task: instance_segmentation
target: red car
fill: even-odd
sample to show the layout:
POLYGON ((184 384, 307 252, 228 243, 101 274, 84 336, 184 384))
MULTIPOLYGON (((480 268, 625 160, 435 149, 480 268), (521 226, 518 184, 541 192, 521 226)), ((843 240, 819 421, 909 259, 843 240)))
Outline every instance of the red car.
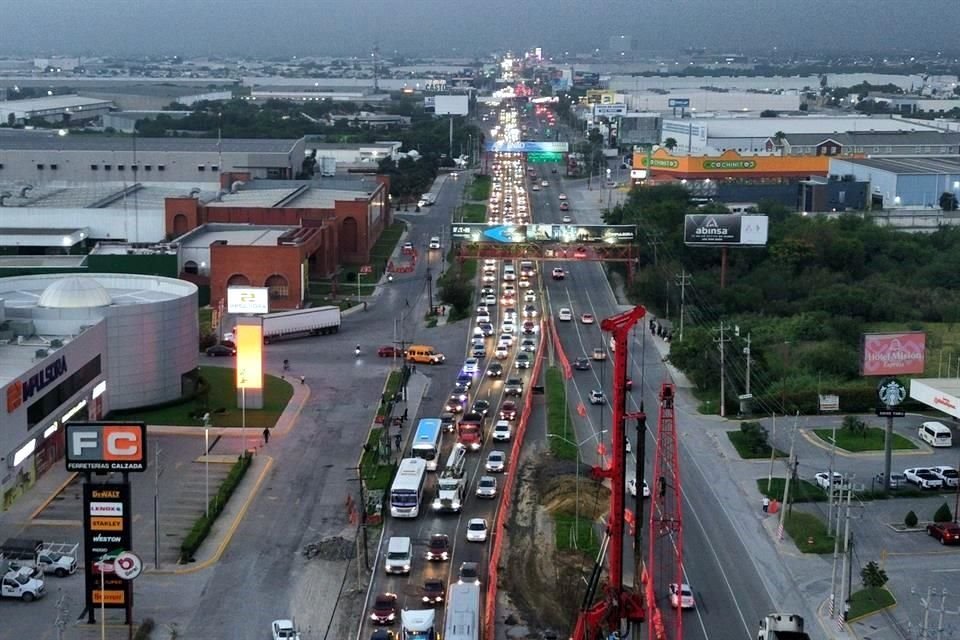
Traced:
POLYGON ((371 621, 375 624, 380 624, 393 625, 398 616, 398 602, 397 595, 392 593, 382 593, 375 597, 370 617, 371 621))
POLYGON ((585 259, 587 256, 587 252, 586 248, 581 246, 575 249, 573 256, 576 259, 585 259))
POLYGON ((377 354, 381 357, 397 357, 401 356, 400 350, 395 347, 391 345, 386 345, 378 348, 377 354))
POLYGON ((564 201, 560 203, 560 210, 563 211, 569 211, 569 206, 568 202, 564 201))
POLYGON ((499 415, 501 420, 516 420, 518 413, 518 409, 515 401, 511 400, 507 400, 502 403, 499 415))
POLYGON ((927 532, 930 536, 938 539, 942 545, 953 544, 960 544, 960 524, 949 522, 944 523, 935 523, 927 525, 927 532))

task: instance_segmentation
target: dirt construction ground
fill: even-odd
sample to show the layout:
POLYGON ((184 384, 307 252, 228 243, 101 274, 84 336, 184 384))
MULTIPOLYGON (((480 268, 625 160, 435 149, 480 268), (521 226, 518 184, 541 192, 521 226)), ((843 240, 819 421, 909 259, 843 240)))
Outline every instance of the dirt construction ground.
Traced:
MULTIPOLYGON (((507 637, 517 639, 550 637, 552 631, 558 637, 568 637, 580 606, 585 586, 582 576, 589 576, 594 559, 581 552, 557 549, 553 515, 574 515, 576 508, 576 467, 574 462, 554 460, 547 451, 531 449, 525 453, 518 482, 501 563, 500 586, 501 599, 497 619, 505 624, 507 637)), ((588 477, 589 467, 582 467, 580 471, 580 516, 598 520, 608 510, 609 490, 588 477)))

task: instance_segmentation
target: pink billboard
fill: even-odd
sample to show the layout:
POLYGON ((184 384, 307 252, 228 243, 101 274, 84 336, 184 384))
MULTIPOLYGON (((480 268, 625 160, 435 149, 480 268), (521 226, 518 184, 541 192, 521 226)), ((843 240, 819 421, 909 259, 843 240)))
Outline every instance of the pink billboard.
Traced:
POLYGON ((863 334, 863 341, 861 371, 864 376, 893 376, 905 374, 923 374, 925 365, 925 332, 906 332, 905 333, 863 334))

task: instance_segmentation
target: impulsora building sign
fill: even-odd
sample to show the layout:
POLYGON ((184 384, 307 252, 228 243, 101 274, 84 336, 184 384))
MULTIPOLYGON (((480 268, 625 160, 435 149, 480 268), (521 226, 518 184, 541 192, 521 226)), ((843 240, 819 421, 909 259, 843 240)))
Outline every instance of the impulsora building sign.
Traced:
POLYGON ((713 214, 690 214, 685 216, 684 235, 684 243, 690 245, 733 246, 762 246, 767 243, 768 235, 768 217, 763 215, 713 214))

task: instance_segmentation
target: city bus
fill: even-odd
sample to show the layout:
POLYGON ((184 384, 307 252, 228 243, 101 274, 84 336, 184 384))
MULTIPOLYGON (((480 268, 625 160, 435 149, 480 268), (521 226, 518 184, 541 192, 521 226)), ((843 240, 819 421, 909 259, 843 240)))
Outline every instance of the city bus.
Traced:
POLYGON ((424 418, 419 421, 414 437, 412 447, 412 457, 425 459, 427 471, 436 471, 441 448, 442 430, 442 424, 440 418, 424 418))
POLYGON ((480 586, 478 582, 459 582, 449 586, 443 640, 479 640, 480 608, 480 586))
POLYGON ((420 458, 408 458, 401 461, 390 491, 390 512, 392 517, 403 518, 414 518, 418 517, 426 473, 426 462, 420 458))

